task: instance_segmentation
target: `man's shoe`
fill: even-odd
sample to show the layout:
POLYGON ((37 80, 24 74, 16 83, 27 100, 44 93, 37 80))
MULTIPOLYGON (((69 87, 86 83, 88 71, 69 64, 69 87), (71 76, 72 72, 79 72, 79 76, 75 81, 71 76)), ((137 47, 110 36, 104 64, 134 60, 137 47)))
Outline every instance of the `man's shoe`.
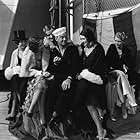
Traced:
POLYGON ((23 119, 22 114, 18 117, 17 117, 15 122, 12 126, 12 129, 17 128, 21 126, 23 122, 23 119))

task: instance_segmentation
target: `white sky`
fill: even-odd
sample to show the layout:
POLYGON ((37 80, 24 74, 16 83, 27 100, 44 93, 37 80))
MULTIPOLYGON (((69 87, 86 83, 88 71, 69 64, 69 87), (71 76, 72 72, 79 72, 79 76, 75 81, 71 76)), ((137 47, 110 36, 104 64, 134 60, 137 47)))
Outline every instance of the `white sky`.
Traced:
POLYGON ((19 0, 0 0, 6 5, 7 5, 7 6, 14 14, 16 11, 17 5, 19 0))

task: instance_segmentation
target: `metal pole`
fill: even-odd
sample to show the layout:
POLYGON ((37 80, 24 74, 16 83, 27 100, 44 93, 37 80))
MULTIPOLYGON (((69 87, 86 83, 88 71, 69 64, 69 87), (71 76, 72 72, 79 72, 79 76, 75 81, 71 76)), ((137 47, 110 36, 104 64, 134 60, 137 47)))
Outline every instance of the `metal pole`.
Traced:
MULTIPOLYGON (((73 9, 70 8, 70 39, 73 40, 73 9)), ((73 2, 72 1, 74 0, 70 0, 70 4, 71 2, 70 7, 73 7, 73 2)))
POLYGON ((61 4, 62 6, 61 0, 59 0, 59 27, 61 27, 61 4))
MULTIPOLYGON (((70 38, 70 18, 69 14, 70 13, 66 13, 66 21, 67 33, 67 37, 70 38)), ((69 0, 67 0, 66 3, 67 7, 69 3, 69 0)), ((67 9, 68 11, 69 12, 69 9, 67 9)))

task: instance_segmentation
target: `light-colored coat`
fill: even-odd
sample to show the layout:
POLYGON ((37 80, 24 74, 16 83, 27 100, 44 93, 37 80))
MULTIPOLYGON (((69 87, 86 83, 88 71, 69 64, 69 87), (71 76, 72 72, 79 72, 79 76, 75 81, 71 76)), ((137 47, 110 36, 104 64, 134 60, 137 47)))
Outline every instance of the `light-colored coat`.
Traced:
POLYGON ((14 50, 11 56, 10 66, 5 69, 4 73, 5 77, 7 80, 12 80, 10 79, 14 76, 13 75, 21 73, 20 72, 20 66, 18 66, 18 48, 14 50))
POLYGON ((18 48, 14 50, 11 56, 10 67, 12 68, 18 65, 18 48))
POLYGON ((43 49, 42 52, 42 70, 38 70, 34 69, 36 63, 35 62, 35 54, 28 48, 30 47, 26 47, 25 51, 24 52, 22 57, 21 68, 20 73, 20 77, 31 77, 36 75, 40 75, 42 71, 43 72, 47 71, 48 65, 49 65, 50 53, 49 49, 44 47, 41 49, 43 49))

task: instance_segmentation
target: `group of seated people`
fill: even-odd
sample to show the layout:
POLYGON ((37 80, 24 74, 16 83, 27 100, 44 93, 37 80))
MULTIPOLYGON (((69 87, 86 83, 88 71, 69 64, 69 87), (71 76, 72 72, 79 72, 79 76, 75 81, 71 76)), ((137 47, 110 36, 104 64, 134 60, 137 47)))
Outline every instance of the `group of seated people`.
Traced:
POLYGON ((73 114, 75 123, 79 116, 79 111, 81 107, 86 107, 97 128, 97 139, 102 140, 106 139, 107 131, 102 125, 102 121, 105 113, 108 113, 112 121, 116 121, 115 113, 115 106, 118 106, 122 108, 122 115, 123 119, 128 119, 128 113, 135 114, 137 107, 136 98, 135 91, 139 92, 139 76, 135 71, 134 61, 128 48, 123 44, 126 36, 124 33, 118 32, 114 36, 115 43, 110 45, 106 55, 103 46, 99 43, 98 43, 94 33, 89 29, 83 29, 80 35, 82 42, 80 45, 75 45, 72 41, 68 40, 66 32, 66 27, 63 27, 55 29, 47 24, 43 29, 45 35, 43 39, 37 35, 33 35, 27 39, 24 31, 15 31, 14 34, 20 34, 13 41, 19 46, 12 54, 10 66, 2 71, 4 78, 10 81, 11 87, 12 99, 11 103, 12 105, 9 113, 6 119, 13 122, 18 116, 25 115, 24 127, 27 133, 31 134, 31 123, 37 107, 39 111, 39 117, 40 123, 43 129, 47 129, 50 125, 52 128, 55 124, 63 121, 69 113, 73 114))

